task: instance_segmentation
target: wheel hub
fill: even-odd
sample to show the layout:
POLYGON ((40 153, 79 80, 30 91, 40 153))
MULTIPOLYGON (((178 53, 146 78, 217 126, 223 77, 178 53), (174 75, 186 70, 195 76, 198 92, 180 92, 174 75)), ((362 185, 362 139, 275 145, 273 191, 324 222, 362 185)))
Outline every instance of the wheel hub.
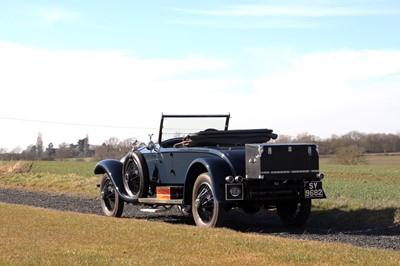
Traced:
POLYGON ((195 201, 195 206, 197 209, 200 205, 200 199, 197 198, 195 201))

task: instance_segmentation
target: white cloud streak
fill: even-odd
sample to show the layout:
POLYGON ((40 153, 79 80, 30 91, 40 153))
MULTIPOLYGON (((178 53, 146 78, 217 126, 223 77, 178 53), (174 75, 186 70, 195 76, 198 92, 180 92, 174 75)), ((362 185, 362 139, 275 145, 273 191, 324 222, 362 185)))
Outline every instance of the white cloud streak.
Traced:
POLYGON ((236 5, 229 6, 223 9, 211 10, 173 8, 172 10, 184 13, 212 16, 252 16, 275 17, 326 17, 349 16, 366 16, 377 15, 396 14, 400 13, 400 9, 394 9, 374 7, 368 8, 361 6, 356 6, 348 4, 342 6, 326 5, 308 5, 303 3, 299 4, 292 4, 280 5, 272 4, 236 5))
POLYGON ((58 23, 71 23, 71 22, 79 20, 82 16, 80 13, 59 8, 51 8, 48 7, 44 8, 38 8, 33 10, 35 16, 37 16, 41 21, 47 25, 52 25, 58 23))
MULTIPOLYGON (((167 58, 151 59, 137 58, 130 54, 118 51, 93 51, 43 50, 0 41, 0 87, 3 94, 0 110, 0 116, 70 123, 125 126, 144 128, 157 128, 161 113, 191 114, 208 113, 232 113, 231 128, 272 127, 277 133, 295 135, 304 131, 322 137, 357 130, 365 132, 387 132, 396 133, 400 128, 396 120, 400 115, 398 104, 400 100, 400 50, 347 50, 302 54, 284 49, 258 49, 251 61, 260 64, 252 66, 260 70, 258 76, 247 77, 241 70, 247 67, 243 62, 210 58, 198 55, 180 59, 167 58), (238 69, 236 75, 223 76, 224 71, 233 68, 238 69), (211 78, 216 72, 222 74, 217 78, 211 78)), ((73 142, 89 133, 92 144, 98 144, 113 136, 123 139, 135 136, 146 141, 147 134, 152 132, 124 129, 104 129, 20 123, 13 121, 0 120, 2 130, 0 134, 0 147, 10 148, 20 145, 24 148, 35 141, 38 132, 42 132, 44 140, 57 145, 64 141, 73 142)))

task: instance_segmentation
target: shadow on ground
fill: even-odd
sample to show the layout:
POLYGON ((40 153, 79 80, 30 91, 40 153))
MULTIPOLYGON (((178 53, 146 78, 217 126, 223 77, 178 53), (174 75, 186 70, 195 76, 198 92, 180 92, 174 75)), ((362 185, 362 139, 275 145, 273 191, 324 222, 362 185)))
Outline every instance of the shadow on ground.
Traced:
MULTIPOLYGON (((396 208, 387 208, 378 210, 361 209, 353 211, 345 211, 337 209, 323 210, 312 211, 311 215, 308 222, 304 228, 298 229, 289 229, 284 226, 279 219, 275 211, 267 211, 262 209, 255 214, 248 214, 240 210, 232 210, 227 213, 225 217, 225 227, 234 230, 242 232, 249 232, 270 234, 273 233, 299 234, 318 234, 322 235, 331 234, 346 233, 368 235, 400 235, 400 225, 395 225, 394 220, 396 208)), ((175 207, 167 212, 137 215, 139 210, 132 210, 126 217, 132 218, 145 219, 151 221, 161 221, 174 224, 181 224, 194 225, 192 217, 182 215, 175 207)))

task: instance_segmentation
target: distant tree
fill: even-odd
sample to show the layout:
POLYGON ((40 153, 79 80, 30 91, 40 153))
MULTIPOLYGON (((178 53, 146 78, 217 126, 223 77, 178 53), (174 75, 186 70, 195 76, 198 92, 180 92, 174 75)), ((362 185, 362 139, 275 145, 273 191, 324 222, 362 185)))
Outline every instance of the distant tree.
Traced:
POLYGON ((15 147, 14 149, 12 149, 10 153, 17 154, 21 153, 22 152, 22 148, 19 146, 15 147))
POLYGON ((129 152, 132 148, 131 139, 127 139, 123 141, 119 144, 121 154, 125 154, 129 152))
POLYGON ((351 145, 349 146, 339 147, 336 152, 336 156, 338 161, 340 164, 349 165, 367 164, 368 162, 364 154, 364 150, 363 148, 356 145, 351 145))
POLYGON ((126 140, 121 142, 118 138, 114 137, 112 137, 104 142, 101 146, 96 147, 95 152, 96 159, 104 159, 108 158, 119 159, 124 155, 130 150, 130 145, 129 140, 126 140))
POLYGON ((273 141, 276 143, 288 143, 293 142, 293 138, 291 136, 287 135, 279 134, 277 139, 273 141))
POLYGON ((42 158, 48 160, 53 160, 55 158, 56 154, 56 150, 51 142, 47 145, 49 146, 46 149, 46 153, 45 151, 46 157, 42 158))
POLYGON ((298 134, 294 140, 293 141, 297 143, 315 143, 319 141, 320 139, 319 137, 315 136, 305 132, 305 133, 298 134))
POLYGON ((75 144, 71 144, 73 143, 69 144, 68 153, 67 158, 75 158, 82 157, 82 153, 79 148, 79 145, 75 144))
POLYGON ((7 149, 5 148, 0 148, 0 160, 6 160, 7 158, 7 149))
POLYGON ((86 137, 86 138, 78 140, 78 146, 80 154, 79 153, 80 157, 86 157, 88 153, 89 145, 88 141, 88 137, 86 137))
POLYGON ((62 160, 69 157, 69 149, 70 145, 65 142, 61 143, 58 147, 57 154, 56 153, 56 158, 62 160))
POLYGON ((89 138, 87 134, 86 133, 86 138, 84 140, 84 148, 83 153, 84 151, 84 156, 87 157, 89 153, 89 138))
POLYGON ((36 145, 29 145, 21 154, 23 159, 28 160, 37 160, 38 156, 37 152, 37 148, 36 145))
POLYGON ((43 154, 43 144, 42 135, 39 131, 37 138, 36 144, 37 154, 37 158, 40 159, 42 158, 43 154))
POLYGON ((103 159, 110 158, 109 156, 107 144, 105 142, 101 145, 96 147, 95 150, 95 156, 97 160, 101 160, 103 159))

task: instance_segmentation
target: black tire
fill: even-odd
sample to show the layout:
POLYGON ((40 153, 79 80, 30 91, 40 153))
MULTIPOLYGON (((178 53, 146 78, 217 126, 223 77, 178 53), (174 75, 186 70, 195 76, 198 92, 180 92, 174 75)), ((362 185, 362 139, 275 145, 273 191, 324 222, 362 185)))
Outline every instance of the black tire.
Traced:
POLYGON ((100 197, 102 210, 104 214, 105 215, 111 217, 121 217, 121 216, 123 212, 124 205, 124 201, 120 197, 117 192, 115 188, 115 186, 111 179, 107 173, 106 173, 102 176, 100 186, 100 197))
POLYGON ((193 218, 197 226, 209 228, 222 226, 225 210, 223 204, 219 203, 215 198, 215 191, 213 191, 210 176, 208 172, 206 172, 199 175, 196 180, 193 187, 192 200, 192 212, 193 218))
POLYGON ((287 227, 292 228, 299 228, 303 227, 306 223, 309 217, 311 210, 311 199, 304 199, 300 201, 289 201, 281 203, 277 205, 277 213, 281 220, 287 227))
POLYGON ((123 172, 123 184, 126 191, 128 195, 134 199, 140 198, 147 197, 149 189, 149 176, 147 166, 141 154, 139 154, 132 152, 126 159, 124 163, 123 172))

